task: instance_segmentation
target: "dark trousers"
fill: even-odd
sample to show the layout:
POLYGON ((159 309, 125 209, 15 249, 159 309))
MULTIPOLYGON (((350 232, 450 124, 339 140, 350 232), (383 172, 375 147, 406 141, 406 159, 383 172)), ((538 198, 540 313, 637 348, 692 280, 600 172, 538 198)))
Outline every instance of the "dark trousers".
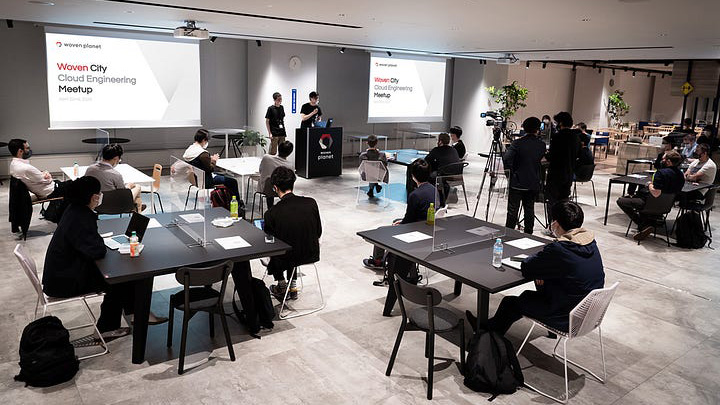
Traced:
POLYGON ((394 276, 396 274, 403 279, 410 282, 417 281, 417 265, 409 260, 402 258, 390 253, 387 258, 389 288, 383 311, 383 316, 390 316, 393 308, 397 300, 397 296, 393 284, 395 279, 394 276))
POLYGON ((552 176, 548 176, 545 192, 548 203, 548 224, 552 223, 553 220, 551 214, 552 208, 556 203, 569 200, 572 184, 572 179, 555 178, 552 176))
POLYGON ((631 220, 637 224, 639 229, 643 229, 643 226, 645 222, 641 215, 639 213, 645 205, 646 202, 644 198, 638 197, 621 197, 617 199, 617 204, 621 209, 631 220))
POLYGON ((537 191, 529 190, 523 190, 510 188, 509 192, 508 201, 506 222, 505 226, 514 229, 518 222, 518 215, 521 201, 524 213, 524 233, 533 234, 534 216, 534 201, 537 195, 537 191))
POLYGON ((270 209, 274 204, 274 200, 275 196, 270 194, 266 194, 266 201, 267 209, 270 209))
MULTIPOLYGON (((268 266, 268 273, 272 275, 275 281, 280 281, 285 280, 285 273, 287 273, 287 278, 290 279, 294 266, 287 261, 280 258, 275 257, 271 257, 268 266)), ((298 278, 296 273, 293 279, 298 278)))
MULTIPOLYGON (((247 260, 244 262, 235 262, 231 273, 235 287, 243 309, 248 314, 256 314, 256 307, 252 292, 252 276, 250 264, 247 260)), ((259 325, 247 325, 251 333, 256 333, 259 329, 259 325)), ((248 317, 254 319, 256 317, 248 317)))
POLYGON ((241 197, 239 194, 238 184, 236 179, 228 176, 220 175, 215 175, 213 178, 213 185, 223 185, 227 188, 229 192, 239 200, 241 197))
POLYGON ((519 320, 524 316, 528 316, 549 326, 562 331, 568 331, 568 319, 569 311, 555 310, 553 315, 550 312, 550 305, 546 297, 542 292, 542 287, 536 287, 539 291, 525 291, 518 296, 507 296, 503 298, 493 318, 488 320, 488 329, 492 330, 504 335, 509 329, 513 323, 519 320))
POLYGON ((523 316, 520 303, 520 297, 516 296, 505 296, 502 300, 493 318, 488 320, 488 329, 495 331, 503 335, 507 332, 514 322, 520 320, 523 316))

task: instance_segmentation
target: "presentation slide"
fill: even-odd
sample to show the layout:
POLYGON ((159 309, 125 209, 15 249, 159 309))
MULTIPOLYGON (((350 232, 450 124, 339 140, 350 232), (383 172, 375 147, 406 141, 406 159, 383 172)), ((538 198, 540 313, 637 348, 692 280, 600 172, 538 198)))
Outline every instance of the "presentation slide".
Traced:
POLYGON ((368 123, 415 122, 433 122, 442 121, 444 102, 446 61, 441 59, 424 59, 419 57, 399 56, 388 57, 377 54, 371 54, 370 63, 370 77, 368 103, 368 123))
POLYGON ((201 126, 199 43, 132 38, 46 32, 47 73, 50 129, 170 127, 201 126))

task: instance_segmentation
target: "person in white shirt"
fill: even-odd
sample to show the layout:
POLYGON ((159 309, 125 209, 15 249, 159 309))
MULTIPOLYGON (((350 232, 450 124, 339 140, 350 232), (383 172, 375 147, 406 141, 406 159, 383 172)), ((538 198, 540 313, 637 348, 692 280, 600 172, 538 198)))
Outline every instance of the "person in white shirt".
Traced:
MULTIPOLYGON (((710 147, 708 144, 698 144, 696 148, 697 159, 693 161, 685 172, 685 179, 690 182, 707 183, 712 184, 715 179, 717 171, 717 165, 711 160, 709 155, 710 147)), ((697 190, 686 194, 686 200, 700 200, 704 199, 707 189, 697 190)))
POLYGON ((86 170, 85 175, 93 177, 99 180, 101 184, 101 192, 105 192, 120 189, 131 189, 132 196, 137 208, 137 212, 141 213, 144 209, 141 197, 141 187, 133 183, 124 184, 122 175, 114 168, 120 163, 123 152, 123 148, 118 144, 108 144, 103 147, 102 154, 102 160, 91 165, 86 170))
POLYGON ((66 183, 54 181, 49 172, 40 170, 30 164, 29 159, 32 155, 32 151, 27 141, 23 139, 15 139, 9 141, 8 146, 9 152, 13 157, 10 164, 9 171, 10 175, 22 181, 27 187, 29 191, 41 199, 60 197, 64 196, 63 188, 66 183))
POLYGON ((292 152, 295 146, 289 141, 283 141, 278 144, 277 148, 278 155, 266 154, 261 160, 259 168, 259 173, 258 190, 261 190, 265 194, 268 209, 274 205, 274 199, 276 194, 270 181, 271 173, 278 167, 286 167, 292 169, 292 164, 286 159, 292 152))

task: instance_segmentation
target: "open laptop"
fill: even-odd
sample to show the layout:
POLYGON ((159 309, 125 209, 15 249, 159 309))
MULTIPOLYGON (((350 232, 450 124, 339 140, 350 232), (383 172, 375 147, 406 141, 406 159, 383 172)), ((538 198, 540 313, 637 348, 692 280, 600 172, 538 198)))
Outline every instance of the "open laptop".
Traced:
POLYGON ((128 243, 133 231, 136 232, 139 242, 141 242, 148 227, 150 218, 138 213, 132 213, 130 221, 124 235, 118 235, 111 238, 104 238, 106 246, 111 249, 117 249, 121 244, 128 243))

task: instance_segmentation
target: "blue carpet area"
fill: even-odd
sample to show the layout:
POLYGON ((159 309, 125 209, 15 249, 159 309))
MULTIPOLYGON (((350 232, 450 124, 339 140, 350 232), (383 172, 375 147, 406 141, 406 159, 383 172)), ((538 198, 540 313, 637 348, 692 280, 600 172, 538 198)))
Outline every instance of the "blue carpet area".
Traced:
MULTIPOLYGON (((386 193, 385 197, 390 200, 405 203, 407 202, 407 197, 405 185, 404 183, 391 183, 382 187, 387 187, 386 193)), ((368 185, 363 185, 365 186, 360 187, 361 192, 360 197, 362 199, 368 197, 365 195, 369 189, 368 185)), ((383 189, 379 193, 375 192, 375 198, 383 198, 383 189)))

